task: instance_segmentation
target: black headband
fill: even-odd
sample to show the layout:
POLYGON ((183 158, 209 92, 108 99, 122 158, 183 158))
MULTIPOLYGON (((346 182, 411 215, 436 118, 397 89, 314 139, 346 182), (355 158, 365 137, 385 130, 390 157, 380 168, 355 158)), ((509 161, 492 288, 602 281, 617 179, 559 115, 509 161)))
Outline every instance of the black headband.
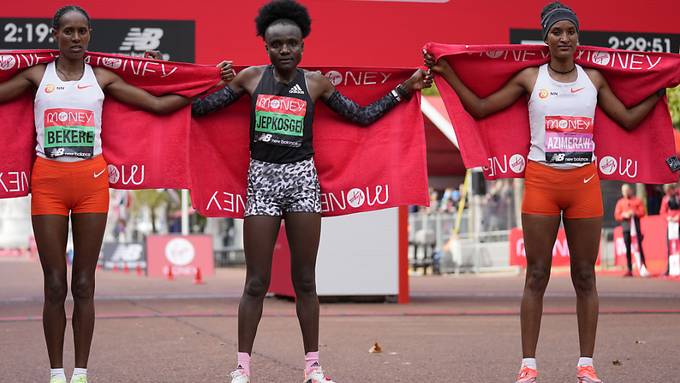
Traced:
POLYGON ((571 10, 567 8, 556 8, 545 15, 541 21, 542 31, 544 41, 545 40, 551 27, 556 23, 560 21, 566 20, 572 22, 576 28, 578 33, 579 28, 579 24, 578 19, 575 13, 571 10))

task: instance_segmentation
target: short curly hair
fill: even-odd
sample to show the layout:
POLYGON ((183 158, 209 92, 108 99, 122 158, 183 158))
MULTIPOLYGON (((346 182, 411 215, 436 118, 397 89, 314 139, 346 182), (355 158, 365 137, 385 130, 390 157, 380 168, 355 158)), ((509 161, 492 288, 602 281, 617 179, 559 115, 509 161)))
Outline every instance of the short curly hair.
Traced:
POLYGON ((264 37, 266 31, 269 26, 279 21, 288 21, 299 27, 302 33, 302 37, 305 38, 310 34, 311 28, 311 20, 306 7, 294 0, 273 0, 261 7, 255 20, 257 33, 257 36, 264 37))

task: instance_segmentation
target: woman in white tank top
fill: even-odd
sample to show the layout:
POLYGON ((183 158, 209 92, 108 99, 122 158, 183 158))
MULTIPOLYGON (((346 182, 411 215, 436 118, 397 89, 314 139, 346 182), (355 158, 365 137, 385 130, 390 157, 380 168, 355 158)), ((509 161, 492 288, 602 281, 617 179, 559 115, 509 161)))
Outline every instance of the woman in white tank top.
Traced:
POLYGON ((513 105, 521 96, 529 96, 529 108, 531 143, 525 179, 525 192, 522 210, 522 222, 527 260, 526 280, 521 308, 521 323, 523 359, 517 383, 537 382, 535 355, 542 313, 543 296, 550 276, 553 246, 562 218, 566 232, 570 253, 572 279, 577 295, 577 309, 581 358, 577 366, 577 381, 583 383, 600 383, 592 365, 598 314, 598 298, 596 288, 594 267, 598 254, 602 222, 602 205, 597 168, 592 164, 595 145, 592 139, 596 104, 623 128, 629 130, 635 128, 655 106, 662 93, 651 95, 638 105, 628 108, 613 93, 602 74, 595 70, 582 68, 575 64, 574 57, 578 43, 578 19, 571 9, 555 1, 544 8, 541 15, 544 40, 549 47, 550 61, 540 67, 527 68, 518 73, 498 91, 485 98, 478 97, 459 78, 445 60, 435 62, 433 56, 425 52, 425 63, 434 72, 444 77, 458 95, 467 111, 476 119, 481 119, 513 105))
MULTIPOLYGON (((85 63, 84 58, 90 38, 90 21, 86 12, 78 6, 66 6, 57 11, 53 20, 53 35, 59 46, 59 57, 54 63, 33 66, 0 85, 0 102, 6 102, 29 90, 36 91, 34 107, 37 138, 36 149, 37 159, 32 171, 32 222, 39 253, 44 272, 45 298, 43 314, 43 324, 51 367, 50 383, 66 383, 63 367, 63 344, 66 321, 64 302, 68 291, 65 254, 68 232, 69 214, 72 220, 74 247, 72 282, 71 288, 74 302, 73 322, 75 350, 75 370, 70 382, 87 383, 86 371, 94 325, 94 278, 108 211, 108 179, 105 163, 101 155, 101 119, 104 94, 108 94, 120 101, 150 112, 161 114, 171 113, 188 104, 191 100, 178 95, 154 96, 143 90, 128 84, 115 74, 103 68, 93 68, 85 63)), ((229 68, 223 68, 223 81, 233 77, 229 68)))

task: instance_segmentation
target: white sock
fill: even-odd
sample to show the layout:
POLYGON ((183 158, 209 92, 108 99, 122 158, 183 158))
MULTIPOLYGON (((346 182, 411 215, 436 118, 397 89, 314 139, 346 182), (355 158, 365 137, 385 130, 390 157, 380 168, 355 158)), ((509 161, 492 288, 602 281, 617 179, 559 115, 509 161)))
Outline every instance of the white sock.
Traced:
POLYGON ((74 378, 81 376, 87 376, 87 369, 85 368, 75 368, 71 379, 72 382, 74 378))
POLYGON ((528 367, 535 370, 537 369, 537 363, 535 358, 523 358, 522 361, 522 366, 524 367, 528 367))
POLYGON ((64 373, 64 368, 58 368, 56 369, 50 369, 50 378, 55 378, 55 377, 59 378, 60 377, 66 380, 65 371, 64 373))
POLYGON ((589 366, 593 367, 593 359, 589 357, 580 357, 577 364, 578 367, 589 366))

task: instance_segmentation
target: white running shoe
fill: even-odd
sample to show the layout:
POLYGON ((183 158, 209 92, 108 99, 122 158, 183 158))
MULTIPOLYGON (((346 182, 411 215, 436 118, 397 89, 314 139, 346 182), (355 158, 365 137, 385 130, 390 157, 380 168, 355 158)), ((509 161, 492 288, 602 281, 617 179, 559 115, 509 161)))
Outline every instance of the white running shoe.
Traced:
POLYGON ((322 367, 315 367, 309 374, 305 373, 305 378, 304 383, 335 383, 331 378, 326 376, 323 371, 322 367))
POLYGON ((250 379, 248 375, 246 375, 244 371, 242 369, 238 369, 230 373, 230 377, 232 378, 231 383, 250 383, 250 379))
POLYGON ((53 377, 50 379, 50 383, 66 383, 66 379, 61 377, 53 377))
POLYGON ((644 278, 645 277, 649 277, 650 275, 650 274, 647 270, 644 264, 640 268, 639 272, 640 276, 644 278))

